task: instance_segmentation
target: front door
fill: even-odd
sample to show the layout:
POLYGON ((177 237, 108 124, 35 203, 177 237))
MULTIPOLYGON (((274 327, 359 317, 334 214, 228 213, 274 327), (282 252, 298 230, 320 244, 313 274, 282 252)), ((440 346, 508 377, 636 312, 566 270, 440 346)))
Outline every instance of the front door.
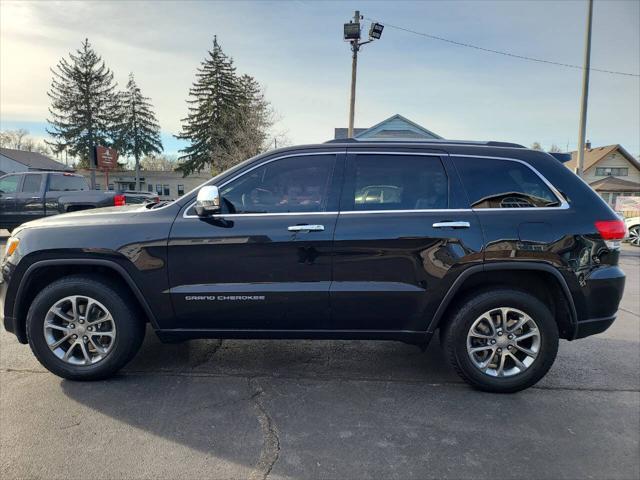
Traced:
POLYGON ((24 175, 21 187, 15 196, 17 217, 20 224, 43 217, 45 216, 44 201, 44 181, 46 177, 43 173, 29 173, 24 175))
POLYGON ((467 208, 466 201, 460 193, 459 178, 449 165, 445 154, 422 152, 404 152, 372 153, 356 151, 348 154, 344 187, 334 241, 335 252, 333 281, 330 294, 332 313, 332 328, 357 331, 424 331, 451 282, 465 265, 481 262, 482 234, 475 214, 467 208))
POLYGON ((10 174, 0 178, 0 228, 8 227, 12 228, 16 226, 20 223, 17 217, 16 206, 16 195, 18 192, 20 187, 22 176, 20 175, 10 174))
POLYGON ((223 200, 222 213, 209 218, 198 218, 192 205, 188 206, 175 221, 169 240, 169 266, 170 292, 176 315, 176 323, 167 328, 206 330, 306 330, 326 327, 330 319, 328 298, 331 279, 331 247, 337 215, 338 196, 334 172, 337 154, 293 154, 287 157, 267 159, 236 177, 218 186, 223 200))

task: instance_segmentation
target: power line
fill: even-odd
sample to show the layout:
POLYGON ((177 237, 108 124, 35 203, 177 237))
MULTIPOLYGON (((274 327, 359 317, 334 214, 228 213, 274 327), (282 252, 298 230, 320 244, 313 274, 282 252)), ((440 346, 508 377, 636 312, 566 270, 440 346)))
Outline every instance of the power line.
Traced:
MULTIPOLYGON (((564 67, 583 70, 583 66, 536 58, 482 47, 467 43, 457 41, 434 35, 391 24, 383 22, 384 26, 432 39, 455 45, 474 49, 486 52, 524 60, 564 67)), ((590 71, 595 71, 603 73, 634 77, 640 77, 640 74, 636 74, 595 68, 590 68, 590 71)), ((367 20, 374 21, 373 19, 367 17, 367 20)))

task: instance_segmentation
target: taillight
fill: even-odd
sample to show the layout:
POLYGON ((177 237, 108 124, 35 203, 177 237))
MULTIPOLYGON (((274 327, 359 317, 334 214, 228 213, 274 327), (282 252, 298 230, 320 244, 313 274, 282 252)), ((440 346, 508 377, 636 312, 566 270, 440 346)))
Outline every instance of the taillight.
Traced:
POLYGON ((118 195, 114 195, 114 206, 122 206, 126 205, 126 196, 124 195, 116 194, 118 195))
POLYGON ((626 229, 625 224, 622 220, 607 220, 605 221, 596 221, 595 226, 603 239, 606 240, 621 240, 625 237, 626 233, 626 229))

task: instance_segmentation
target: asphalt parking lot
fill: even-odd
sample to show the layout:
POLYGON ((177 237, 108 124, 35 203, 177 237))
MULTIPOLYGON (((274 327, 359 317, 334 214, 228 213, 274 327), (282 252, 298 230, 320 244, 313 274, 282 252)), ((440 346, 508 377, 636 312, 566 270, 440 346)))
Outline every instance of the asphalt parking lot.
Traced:
POLYGON ((307 341, 195 341, 174 345, 161 345, 150 331, 135 361, 116 379, 93 383, 73 383, 48 374, 36 361, 28 348, 3 330, 0 334, 0 478, 27 478, 247 478, 254 479, 333 478, 340 479, 379 478, 640 478, 640 250, 624 245, 621 261, 628 281, 618 320, 608 332, 577 342, 562 342, 555 365, 538 386, 512 396, 476 392, 463 384, 445 362, 436 339, 424 354, 417 347, 391 342, 307 341))

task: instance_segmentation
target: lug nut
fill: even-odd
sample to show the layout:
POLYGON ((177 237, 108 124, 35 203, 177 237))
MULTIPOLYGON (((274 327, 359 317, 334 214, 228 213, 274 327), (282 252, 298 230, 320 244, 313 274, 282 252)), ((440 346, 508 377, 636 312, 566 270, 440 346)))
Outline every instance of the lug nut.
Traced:
POLYGON ((499 347, 497 350, 497 353, 501 353, 502 351, 501 347, 500 349, 499 347))
POLYGON ((88 331, 93 331, 93 327, 88 327, 88 331))
POLYGON ((75 334, 73 335, 72 336, 73 339, 77 339, 79 337, 75 334))
POLYGON ((502 330, 498 330, 497 334, 499 335, 497 336, 502 336, 503 333, 502 330))
POLYGON ((508 336, 508 340, 509 338, 510 340, 514 338, 515 337, 511 334, 509 334, 508 336))
POLYGON ((507 348, 509 349, 507 350, 509 350, 513 349, 512 348, 511 344, 510 346, 509 344, 507 348))
POLYGON ((88 341, 88 337, 87 336, 83 336, 83 339, 85 342, 88 341))
POLYGON ((74 325, 73 323, 69 325, 69 328, 74 329, 75 327, 75 323, 74 325))
POLYGON ((493 338, 491 341, 491 344, 495 344, 496 342, 495 338, 494 340, 493 338))
POLYGON ((84 322, 84 320, 80 319, 79 322, 81 324, 85 323, 84 322))

